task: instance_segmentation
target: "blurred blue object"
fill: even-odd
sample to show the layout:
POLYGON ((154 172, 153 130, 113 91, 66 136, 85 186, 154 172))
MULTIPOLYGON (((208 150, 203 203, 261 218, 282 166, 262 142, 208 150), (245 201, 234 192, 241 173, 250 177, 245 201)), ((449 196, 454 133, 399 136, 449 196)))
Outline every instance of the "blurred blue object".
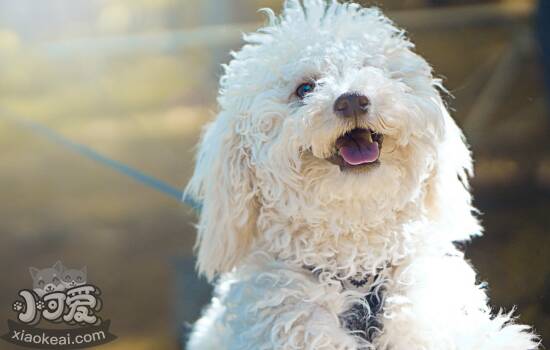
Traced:
POLYGON ((192 208, 197 212, 201 211, 202 203, 187 195, 183 192, 167 183, 130 166, 106 156, 85 145, 73 141, 45 125, 20 116, 16 116, 8 111, 0 108, 0 118, 3 117, 15 122, 19 125, 56 143, 79 154, 84 157, 95 161, 120 173, 125 175, 142 184, 166 195, 181 201, 192 208))

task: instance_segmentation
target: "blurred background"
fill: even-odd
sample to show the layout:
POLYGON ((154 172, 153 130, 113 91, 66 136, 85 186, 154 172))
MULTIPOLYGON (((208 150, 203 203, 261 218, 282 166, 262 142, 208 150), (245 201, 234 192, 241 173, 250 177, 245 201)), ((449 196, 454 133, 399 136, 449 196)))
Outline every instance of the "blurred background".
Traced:
MULTIPOLYGON (((183 188, 192 171, 194 147, 203 124, 214 117, 220 64, 229 61, 229 51, 241 46, 240 32, 256 29, 264 20, 257 9, 265 6, 280 9, 282 0, 0 0, 0 199, 0 325, 13 316, 10 306, 19 289, 32 286, 28 267, 48 267, 58 260, 71 267, 88 266, 88 280, 101 288, 105 307, 100 315, 112 320, 112 331, 120 338, 103 349, 180 349, 189 323, 196 319, 211 293, 207 284, 194 275, 192 249, 195 238, 193 211, 169 195, 183 188), (118 161, 164 183, 164 194, 121 173, 132 170, 115 168, 118 161), (79 145, 67 143, 51 132, 58 133, 79 145)), ((378 5, 407 31, 454 97, 446 98, 456 120, 463 127, 474 151, 476 171, 472 186, 487 234, 467 246, 467 255, 479 272, 480 281, 488 281, 492 304, 510 309, 517 305, 523 322, 534 325, 549 346, 550 334, 550 133, 549 93, 545 89, 543 57, 550 61, 548 0, 538 6, 535 1, 421 0, 362 1, 363 5, 378 5)), ((11 349, 10 344, 1 341, 0 349, 11 349)))

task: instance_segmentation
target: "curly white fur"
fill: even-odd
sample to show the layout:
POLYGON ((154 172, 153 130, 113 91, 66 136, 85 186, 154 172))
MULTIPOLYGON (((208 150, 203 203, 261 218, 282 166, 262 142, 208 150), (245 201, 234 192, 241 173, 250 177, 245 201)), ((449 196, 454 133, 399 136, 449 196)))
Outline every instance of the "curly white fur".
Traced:
POLYGON ((471 156, 461 132, 447 111, 438 91, 443 89, 426 61, 413 51, 413 44, 377 9, 323 0, 288 0, 280 17, 266 9, 269 25, 244 37, 247 43, 225 68, 219 97, 220 113, 202 137, 195 171, 186 192, 204 202, 198 226, 198 270, 210 279, 220 275, 212 304, 195 326, 188 344, 188 349, 300 349, 489 350, 536 349, 539 343, 528 327, 515 324, 510 314, 491 314, 483 286, 476 283, 474 271, 452 244, 482 233, 471 204, 467 178, 472 172, 471 156), (373 129, 385 136, 379 166, 360 173, 344 172, 324 159, 333 151, 335 140, 350 128, 349 122, 333 114, 334 99, 348 91, 364 94, 370 101, 369 113, 356 126, 373 129), (361 303, 365 291, 347 287, 342 282, 351 277, 378 273, 384 300, 382 313, 378 317, 383 327, 370 341, 342 325, 342 316, 356 303, 361 303), (300 83, 315 79, 317 88, 301 102, 293 94, 300 83))

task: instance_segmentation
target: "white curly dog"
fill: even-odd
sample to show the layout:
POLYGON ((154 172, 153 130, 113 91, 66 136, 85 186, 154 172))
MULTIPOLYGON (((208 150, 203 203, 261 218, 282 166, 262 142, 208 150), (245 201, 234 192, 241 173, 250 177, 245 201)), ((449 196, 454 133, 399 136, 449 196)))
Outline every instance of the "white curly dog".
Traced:
POLYGON ((187 349, 275 349, 510 350, 539 348, 538 339, 527 326, 515 324, 511 313, 492 313, 483 284, 476 283, 476 273, 453 243, 469 239, 481 233, 468 188, 468 177, 472 171, 472 160, 462 134, 448 112, 440 94, 441 82, 433 77, 430 65, 413 51, 414 45, 378 9, 321 0, 286 0, 281 17, 266 9, 269 24, 252 34, 245 35, 246 45, 234 54, 221 79, 218 116, 206 129, 199 147, 195 172, 185 192, 204 202, 198 226, 198 270, 211 280, 216 279, 216 294, 207 310, 195 325, 187 345, 187 349))

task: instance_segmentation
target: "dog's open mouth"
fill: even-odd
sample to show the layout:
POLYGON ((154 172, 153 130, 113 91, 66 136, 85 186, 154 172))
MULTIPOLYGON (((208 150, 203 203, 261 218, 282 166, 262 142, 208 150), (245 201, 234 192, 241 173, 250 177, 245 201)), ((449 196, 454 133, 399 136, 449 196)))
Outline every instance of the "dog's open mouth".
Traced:
POLYGON ((383 135, 375 132, 371 129, 355 128, 341 136, 335 141, 335 153, 326 160, 332 163, 339 166, 341 170, 354 169, 363 168, 379 164, 379 160, 383 139, 383 135))

